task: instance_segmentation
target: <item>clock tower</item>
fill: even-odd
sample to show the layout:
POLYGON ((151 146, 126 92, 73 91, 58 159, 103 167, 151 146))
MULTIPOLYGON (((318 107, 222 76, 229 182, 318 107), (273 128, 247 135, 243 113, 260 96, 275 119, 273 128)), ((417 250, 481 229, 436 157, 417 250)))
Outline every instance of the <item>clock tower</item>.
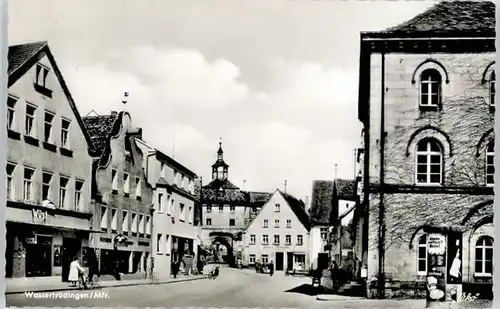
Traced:
POLYGON ((222 142, 219 142, 219 148, 217 152, 217 158, 216 162, 212 165, 212 180, 215 180, 224 181, 228 179, 228 171, 229 165, 228 165, 224 162, 223 157, 222 142))

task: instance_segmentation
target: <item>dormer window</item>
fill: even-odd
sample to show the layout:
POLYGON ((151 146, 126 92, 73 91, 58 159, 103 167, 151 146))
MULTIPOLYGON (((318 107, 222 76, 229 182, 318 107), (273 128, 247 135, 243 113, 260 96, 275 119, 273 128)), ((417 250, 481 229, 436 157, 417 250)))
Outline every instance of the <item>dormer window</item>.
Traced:
POLYGON ((50 70, 49 69, 49 68, 41 64, 37 64, 36 69, 36 79, 35 83, 39 86, 45 88, 47 88, 47 77, 50 70))
POLYGON ((435 69, 427 69, 422 72, 420 80, 420 107, 429 107, 436 108, 440 106, 441 100, 441 88, 442 78, 440 73, 435 69))

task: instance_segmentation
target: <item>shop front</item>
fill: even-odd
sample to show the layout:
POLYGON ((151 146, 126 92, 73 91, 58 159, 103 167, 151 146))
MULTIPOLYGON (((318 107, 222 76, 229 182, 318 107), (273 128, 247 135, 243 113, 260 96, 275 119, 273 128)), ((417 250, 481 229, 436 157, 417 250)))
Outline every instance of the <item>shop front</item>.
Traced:
POLYGON ((82 248, 88 244, 89 235, 92 231, 89 227, 91 214, 80 213, 70 214, 64 210, 39 207, 28 207, 24 205, 16 204, 14 208, 9 203, 6 211, 7 218, 6 227, 7 231, 6 238, 6 278, 60 276, 64 282, 69 272, 69 265, 75 257, 81 258, 82 248))

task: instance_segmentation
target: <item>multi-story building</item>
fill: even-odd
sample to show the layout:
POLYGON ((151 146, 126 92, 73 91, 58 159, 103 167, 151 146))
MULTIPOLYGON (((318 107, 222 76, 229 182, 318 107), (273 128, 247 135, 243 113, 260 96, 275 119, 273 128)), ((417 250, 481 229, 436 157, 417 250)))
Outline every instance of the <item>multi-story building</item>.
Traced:
POLYGON ((224 160, 223 156, 222 143, 219 143, 216 162, 212 166, 212 178, 211 182, 203 186, 201 190, 202 218, 203 222, 202 239, 205 247, 212 247, 216 259, 220 261, 224 261, 230 264, 234 264, 237 258, 242 258, 243 252, 243 244, 242 234, 258 213, 271 194, 263 192, 256 192, 244 191, 232 183, 228 178, 228 172, 229 166, 224 160))
POLYGON ((94 216, 93 225, 95 229, 102 232, 91 239, 91 246, 98 258, 100 274, 112 274, 117 266, 118 272, 125 274, 136 274, 131 277, 145 277, 149 269, 150 259, 152 250, 153 190, 147 181, 143 166, 146 159, 144 154, 136 142, 136 138, 142 138, 142 129, 134 127, 129 112, 113 112, 109 115, 102 115, 88 116, 83 118, 87 130, 100 156, 94 161, 94 184, 93 188, 94 216))
POLYGON ((323 180, 313 181, 311 205, 309 212, 309 218, 311 227, 310 232, 310 264, 311 269, 324 269, 328 268, 330 261, 330 249, 328 239, 329 234, 332 209, 333 181, 323 180))
POLYGON ((491 2, 456 1, 440 3, 407 22, 380 32, 366 32, 361 34, 359 117, 364 127, 364 166, 363 205, 357 213, 368 225, 367 234, 358 239, 363 245, 363 262, 367 268, 365 275, 368 279, 367 289, 369 297, 386 297, 411 295, 424 290, 426 275, 442 277, 446 285, 438 288, 444 290, 446 299, 463 292, 477 292, 483 297, 491 296, 493 247, 494 164, 495 56, 495 4, 491 2), (458 272, 457 278, 449 271, 455 259, 458 272))
POLYGON ((246 229, 243 237, 245 249, 243 258, 245 264, 254 265, 256 261, 263 263, 273 262, 276 271, 282 271, 288 269, 294 269, 302 271, 309 270, 310 236, 310 227, 309 218, 303 201, 297 199, 291 195, 283 192, 278 189, 271 196, 257 216, 246 229))
POLYGON ((93 143, 85 130, 82 120, 61 73, 46 42, 10 46, 8 55, 7 144, 7 159, 6 246, 6 277, 62 276, 63 281, 67 280, 70 264, 75 256, 81 257, 83 248, 88 246, 89 235, 92 231, 91 226, 92 211, 89 207, 90 203, 93 143))
POLYGON ((153 227, 153 243, 154 271, 157 277, 169 277, 172 273, 171 268, 173 262, 182 261, 181 267, 188 271, 196 264, 200 242, 201 227, 197 216, 198 198, 195 194, 195 188, 196 174, 192 171, 177 161, 141 140, 137 139, 136 141, 148 156, 146 168, 149 182, 154 189, 153 205, 155 212, 153 227))

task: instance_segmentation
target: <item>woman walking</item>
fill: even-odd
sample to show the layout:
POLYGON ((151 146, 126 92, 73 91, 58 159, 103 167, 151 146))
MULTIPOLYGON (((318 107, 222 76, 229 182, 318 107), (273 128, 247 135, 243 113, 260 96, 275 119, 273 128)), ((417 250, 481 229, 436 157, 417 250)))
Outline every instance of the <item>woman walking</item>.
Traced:
MULTIPOLYGON (((68 279, 68 281, 72 283, 72 286, 75 286, 82 276, 84 272, 84 270, 81 266, 78 260, 78 257, 75 256, 73 261, 70 265, 70 269, 68 279)), ((85 284, 85 280, 83 280, 84 286, 84 288, 86 288, 85 284)))

